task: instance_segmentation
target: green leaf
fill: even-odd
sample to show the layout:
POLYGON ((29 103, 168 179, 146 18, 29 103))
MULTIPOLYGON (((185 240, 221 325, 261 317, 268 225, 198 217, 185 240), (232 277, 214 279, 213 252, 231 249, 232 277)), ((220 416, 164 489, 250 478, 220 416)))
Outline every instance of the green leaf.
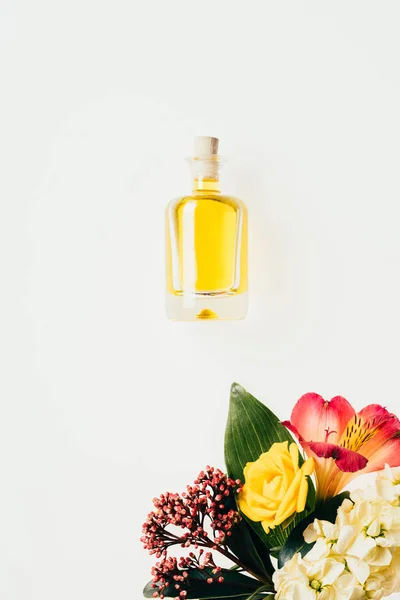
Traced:
MULTIPOLYGON (((261 589, 260 587, 260 590, 256 590, 255 592, 250 595, 246 594, 246 595, 232 597, 236 600, 261 600, 265 599, 267 600, 271 598, 271 595, 275 595, 275 590, 271 589, 273 588, 268 588, 268 592, 266 589, 261 589)), ((225 599, 218 597, 213 597, 213 598, 209 600, 225 600, 225 599)))
MULTIPOLYGON (((206 581, 210 577, 216 578, 212 574, 212 568, 206 568, 202 570, 194 569, 188 569, 188 575, 182 587, 187 593, 186 597, 188 600, 192 599, 221 598, 246 598, 254 593, 260 586, 260 581, 249 577, 238 572, 227 569, 222 569, 219 575, 224 578, 223 584, 216 581, 210 584, 206 581)), ((152 587, 152 582, 149 582, 144 589, 143 593, 146 598, 153 598, 153 594, 158 589, 152 587)), ((163 592, 164 597, 177 597, 179 594, 174 586, 169 586, 163 592)))
POLYGON ((279 553, 278 562, 279 569, 299 551, 303 557, 310 551, 314 544, 307 544, 304 539, 303 533, 306 528, 316 519, 328 521, 334 523, 336 519, 338 509, 344 500, 350 496, 350 492, 343 492, 331 499, 301 521, 291 532, 288 538, 279 553))
POLYGON ((231 535, 227 540, 227 544, 229 548, 247 569, 257 576, 264 580, 268 578, 274 572, 274 568, 271 562, 268 550, 246 520, 243 518, 231 531, 231 535))
MULTIPOLYGON (((306 513, 307 514, 314 511, 315 510, 316 502, 316 491, 312 480, 310 476, 307 477, 308 481, 308 493, 307 497, 305 510, 305 514, 303 513, 302 517, 303 519, 306 513)), ((299 522, 299 519, 296 521, 299 522)))
POLYGON ((243 479, 243 470, 247 462, 256 461, 261 454, 269 450, 273 443, 287 441, 291 444, 294 440, 288 430, 282 425, 278 419, 265 405, 260 402, 237 383, 233 383, 231 387, 230 406, 225 437, 225 458, 229 475, 235 479, 243 479))
POLYGON ((265 597, 264 593, 268 595, 275 593, 275 590, 271 588, 272 587, 268 585, 264 585, 257 589, 252 595, 247 598, 247 600, 257 600, 257 599, 265 597))
MULTIPOLYGON (((294 442, 293 438, 290 433, 280 422, 276 415, 238 384, 234 383, 231 388, 230 406, 225 436, 225 461, 230 477, 243 480, 243 470, 247 463, 256 461, 262 453, 267 452, 275 442, 282 442, 286 441, 290 444, 294 442)), ((292 528, 306 516, 305 510, 285 529, 280 526, 267 535, 260 524, 246 519, 267 548, 282 546, 285 542, 292 528)), ((311 511, 314 507, 315 490, 311 479, 309 477, 309 491, 307 502, 311 511)), ((300 454, 300 463, 304 462, 300 454)))

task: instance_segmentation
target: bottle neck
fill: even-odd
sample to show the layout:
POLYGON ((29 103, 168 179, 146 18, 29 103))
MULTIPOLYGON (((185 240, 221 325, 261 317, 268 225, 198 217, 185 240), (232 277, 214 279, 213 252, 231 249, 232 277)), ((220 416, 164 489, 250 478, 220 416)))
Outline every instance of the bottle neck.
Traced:
POLYGON ((193 180, 193 192, 213 192, 220 193, 220 185, 219 178, 212 178, 200 175, 197 175, 193 180))
POLYGON ((219 176, 221 163, 217 155, 204 158, 199 158, 189 159, 193 181, 193 191, 201 193, 204 192, 210 192, 219 193, 220 189, 219 176))

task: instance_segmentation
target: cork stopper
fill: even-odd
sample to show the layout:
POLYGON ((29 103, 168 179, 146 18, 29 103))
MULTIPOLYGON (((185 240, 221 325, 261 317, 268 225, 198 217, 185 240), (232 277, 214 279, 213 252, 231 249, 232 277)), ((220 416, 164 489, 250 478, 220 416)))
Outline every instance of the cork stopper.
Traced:
POLYGON ((195 136, 194 151, 194 158, 205 158, 214 156, 218 155, 219 139, 214 137, 204 136, 195 136))

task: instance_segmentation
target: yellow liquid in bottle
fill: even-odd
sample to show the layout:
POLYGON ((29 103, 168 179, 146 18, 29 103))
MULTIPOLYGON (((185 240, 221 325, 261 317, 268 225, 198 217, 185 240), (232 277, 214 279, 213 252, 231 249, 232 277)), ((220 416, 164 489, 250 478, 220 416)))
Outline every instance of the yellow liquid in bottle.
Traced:
POLYGON ((226 293, 239 293, 247 289, 247 212, 242 202, 230 196, 206 193, 181 198, 168 210, 167 218, 167 288, 170 293, 179 294, 190 292, 211 294, 226 293), (174 278, 173 268, 177 271, 174 278))
POLYGON ((247 211, 244 203, 233 197, 220 194, 218 190, 218 182, 202 180, 200 189, 195 189, 192 195, 177 199, 168 206, 166 217, 166 230, 167 294, 182 298, 182 302, 189 307, 191 300, 200 302, 199 309, 194 318, 199 319, 240 318, 240 316, 221 316, 224 311, 222 300, 218 300, 217 304, 212 304, 212 299, 233 297, 247 291, 247 211))

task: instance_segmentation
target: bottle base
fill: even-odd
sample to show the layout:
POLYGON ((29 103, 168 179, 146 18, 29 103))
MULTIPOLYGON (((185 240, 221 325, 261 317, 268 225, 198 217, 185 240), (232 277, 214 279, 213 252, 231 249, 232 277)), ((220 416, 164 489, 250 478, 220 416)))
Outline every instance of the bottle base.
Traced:
POLYGON ((232 294, 226 294, 218 296, 194 295, 184 295, 178 296, 166 293, 166 311, 168 319, 175 321, 227 320, 239 320, 245 318, 248 308, 248 292, 232 294))

